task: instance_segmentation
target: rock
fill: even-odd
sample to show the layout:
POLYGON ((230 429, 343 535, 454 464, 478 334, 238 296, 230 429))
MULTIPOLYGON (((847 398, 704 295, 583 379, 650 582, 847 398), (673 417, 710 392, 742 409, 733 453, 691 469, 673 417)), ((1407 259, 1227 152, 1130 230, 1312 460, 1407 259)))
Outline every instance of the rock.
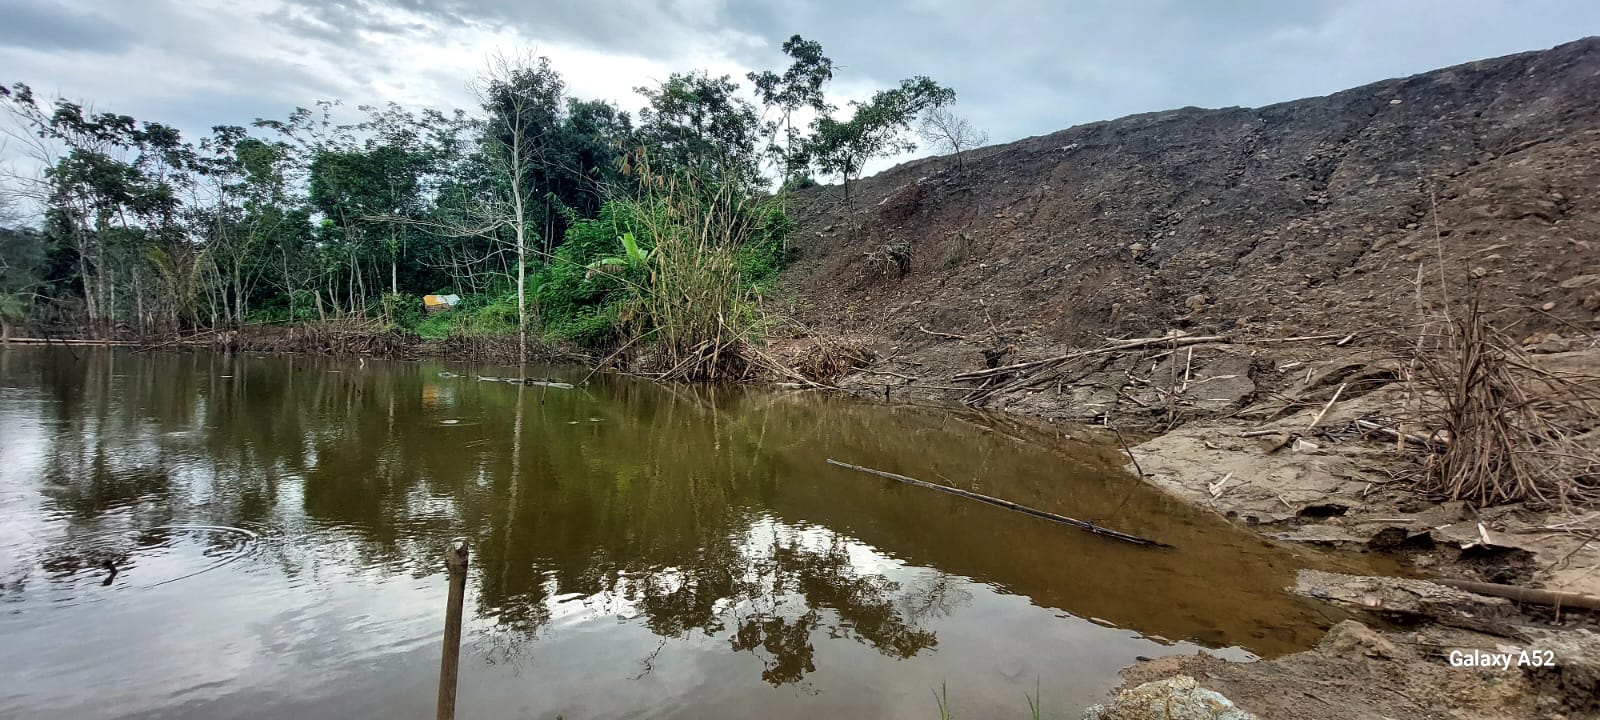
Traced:
POLYGON ((1204 309, 1209 303, 1209 298, 1203 294, 1196 294, 1191 296, 1185 301, 1185 306, 1192 312, 1197 313, 1204 309))
POLYGON ((1554 659, 1554 665, 1523 665, 1522 670, 1536 689, 1543 709, 1552 714, 1560 712, 1572 717, 1594 717, 1593 713, 1600 710, 1600 635, 1585 629, 1577 629, 1538 639, 1527 648, 1530 654, 1554 659))
POLYGON ((1083 720, 1256 720, 1254 715, 1239 708, 1231 701, 1219 693, 1199 686, 1193 676, 1177 675, 1167 679, 1146 683, 1120 693, 1115 701, 1107 705, 1094 705, 1084 711, 1083 720))
POLYGON ((1410 622, 1429 620, 1445 625, 1505 636, 1515 636, 1517 632, 1502 620, 1515 612, 1509 600, 1483 596, 1426 581, 1406 578, 1357 576, 1302 569, 1297 576, 1297 584, 1289 590, 1298 595, 1320 599, 1343 607, 1368 611, 1393 621, 1410 622))
POLYGON ((1588 275, 1581 275, 1572 277, 1559 283, 1559 287, 1563 289, 1579 289, 1596 284, 1600 284, 1600 275, 1592 274, 1588 275))
POLYGON ((1350 655, 1359 654, 1376 659, 1392 659, 1400 654, 1398 648, 1390 641, 1372 629, 1354 620, 1345 620, 1332 627, 1318 645, 1319 649, 1328 650, 1340 655, 1350 655))
POLYGON ((1532 351, 1537 353, 1546 354, 1562 353, 1572 351, 1584 343, 1580 340, 1565 338, 1551 334, 1546 336, 1533 346, 1532 351))

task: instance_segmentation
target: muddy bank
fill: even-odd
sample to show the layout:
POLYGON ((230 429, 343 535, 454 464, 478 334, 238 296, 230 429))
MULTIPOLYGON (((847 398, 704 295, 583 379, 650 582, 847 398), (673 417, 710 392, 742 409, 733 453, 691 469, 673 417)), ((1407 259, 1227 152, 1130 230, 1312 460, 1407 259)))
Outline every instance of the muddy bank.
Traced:
MULTIPOLYGON (((796 197, 798 264, 786 272, 787 312, 810 328, 864 350, 836 382, 853 393, 898 401, 956 404, 1127 437, 1138 473, 1170 494, 1276 539, 1400 559, 1418 577, 1448 577, 1600 595, 1600 509, 1559 496, 1476 508, 1437 492, 1440 427, 1418 427, 1416 349, 1426 329, 1474 298, 1517 346, 1515 360, 1600 389, 1600 274, 1592 242, 1600 232, 1600 93, 1600 39, 1590 38, 1545 51, 1491 59, 1266 108, 1183 109, 1096 123, 971 153, 963 168, 942 157, 913 161, 858 183, 846 204, 836 188, 822 187, 796 197)), ((1239 704, 1266 717, 1587 717, 1585 709, 1535 706, 1546 686, 1502 680, 1476 687, 1421 647, 1435 640, 1414 629, 1384 640, 1406 654, 1401 662, 1332 653, 1222 669, 1193 659, 1197 679, 1219 672, 1260 690, 1239 704)), ((1600 447, 1600 419, 1592 413, 1559 419, 1564 438, 1588 444, 1580 459, 1600 447)), ((1347 632, 1328 639, 1336 647, 1361 645, 1347 632)), ((1571 475, 1592 475, 1593 467, 1578 459, 1571 475)), ((1529 620, 1559 630, 1558 616, 1529 620)), ((775 342, 794 351, 808 340, 775 342)))
MULTIPOLYGON (((1210 655, 1170 656, 1141 663, 1124 671, 1127 689, 1176 677, 1192 678, 1201 686, 1221 694, 1260 720, 1303 720, 1337 718, 1348 720, 1390 720, 1401 717, 1422 720, 1600 718, 1600 636, 1589 630, 1546 632, 1524 643, 1459 629, 1433 626, 1412 630, 1379 632, 1355 620, 1335 625, 1315 649, 1270 661, 1237 664, 1210 655)), ((1102 715, 1105 720, 1160 717, 1160 715, 1102 715)))

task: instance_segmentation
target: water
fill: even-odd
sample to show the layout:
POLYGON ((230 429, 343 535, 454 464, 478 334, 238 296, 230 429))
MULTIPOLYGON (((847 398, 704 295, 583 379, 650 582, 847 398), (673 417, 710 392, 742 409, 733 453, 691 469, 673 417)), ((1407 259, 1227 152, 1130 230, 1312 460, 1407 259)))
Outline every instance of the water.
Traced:
MULTIPOLYGON (((1205 649, 1230 657, 1272 656, 1309 647, 1333 618, 1279 591, 1311 559, 1292 556, 1143 486, 1119 470, 1120 454, 1077 429, 1051 433, 984 416, 807 393, 660 386, 607 376, 570 391, 474 380, 514 371, 447 364, 28 348, 0 352, 0 718, 431 717, 447 588, 441 555, 453 536, 472 542, 459 698, 460 717, 531 718, 938 717, 933 695, 942 685, 959 717, 1026 717, 1025 694, 1042 688, 1047 714, 1068 714, 1101 698, 1135 657, 1205 649), (1163 540, 1177 549, 1153 550, 826 464, 829 457, 1001 497, 1163 540)), ((585 371, 557 367, 528 373, 578 382, 585 371)))

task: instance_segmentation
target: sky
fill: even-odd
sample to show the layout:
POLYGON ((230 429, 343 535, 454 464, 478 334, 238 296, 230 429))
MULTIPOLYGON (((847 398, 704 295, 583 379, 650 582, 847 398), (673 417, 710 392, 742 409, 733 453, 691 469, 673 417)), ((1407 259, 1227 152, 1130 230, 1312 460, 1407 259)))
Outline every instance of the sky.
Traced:
POLYGON ((839 105, 921 73, 957 91, 956 111, 999 143, 1088 122, 1180 107, 1255 106, 1310 96, 1477 59, 1549 47, 1600 32, 1600 2, 1589 0, 918 0, 350 0, 0 0, 0 83, 27 82, 42 96, 63 96, 109 110, 178 126, 193 140, 218 124, 247 124, 258 117, 277 118, 322 99, 342 99, 348 106, 393 101, 409 106, 474 107, 469 85, 491 52, 529 50, 550 57, 576 97, 611 100, 633 110, 641 103, 632 88, 665 79, 670 72, 702 68, 740 80, 748 70, 786 67, 779 45, 793 33, 819 42, 839 67, 830 92, 839 105))

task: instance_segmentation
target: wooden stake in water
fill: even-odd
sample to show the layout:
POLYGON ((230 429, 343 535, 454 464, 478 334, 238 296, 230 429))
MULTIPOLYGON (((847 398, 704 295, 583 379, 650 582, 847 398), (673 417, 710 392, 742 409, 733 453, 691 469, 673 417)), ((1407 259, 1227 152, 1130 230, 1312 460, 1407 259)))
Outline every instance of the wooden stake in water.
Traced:
POLYGON ((455 716, 455 703, 461 641, 461 623, 469 553, 466 538, 457 538, 444 555, 449 576, 449 590, 438 695, 437 720, 453 720, 455 716))

